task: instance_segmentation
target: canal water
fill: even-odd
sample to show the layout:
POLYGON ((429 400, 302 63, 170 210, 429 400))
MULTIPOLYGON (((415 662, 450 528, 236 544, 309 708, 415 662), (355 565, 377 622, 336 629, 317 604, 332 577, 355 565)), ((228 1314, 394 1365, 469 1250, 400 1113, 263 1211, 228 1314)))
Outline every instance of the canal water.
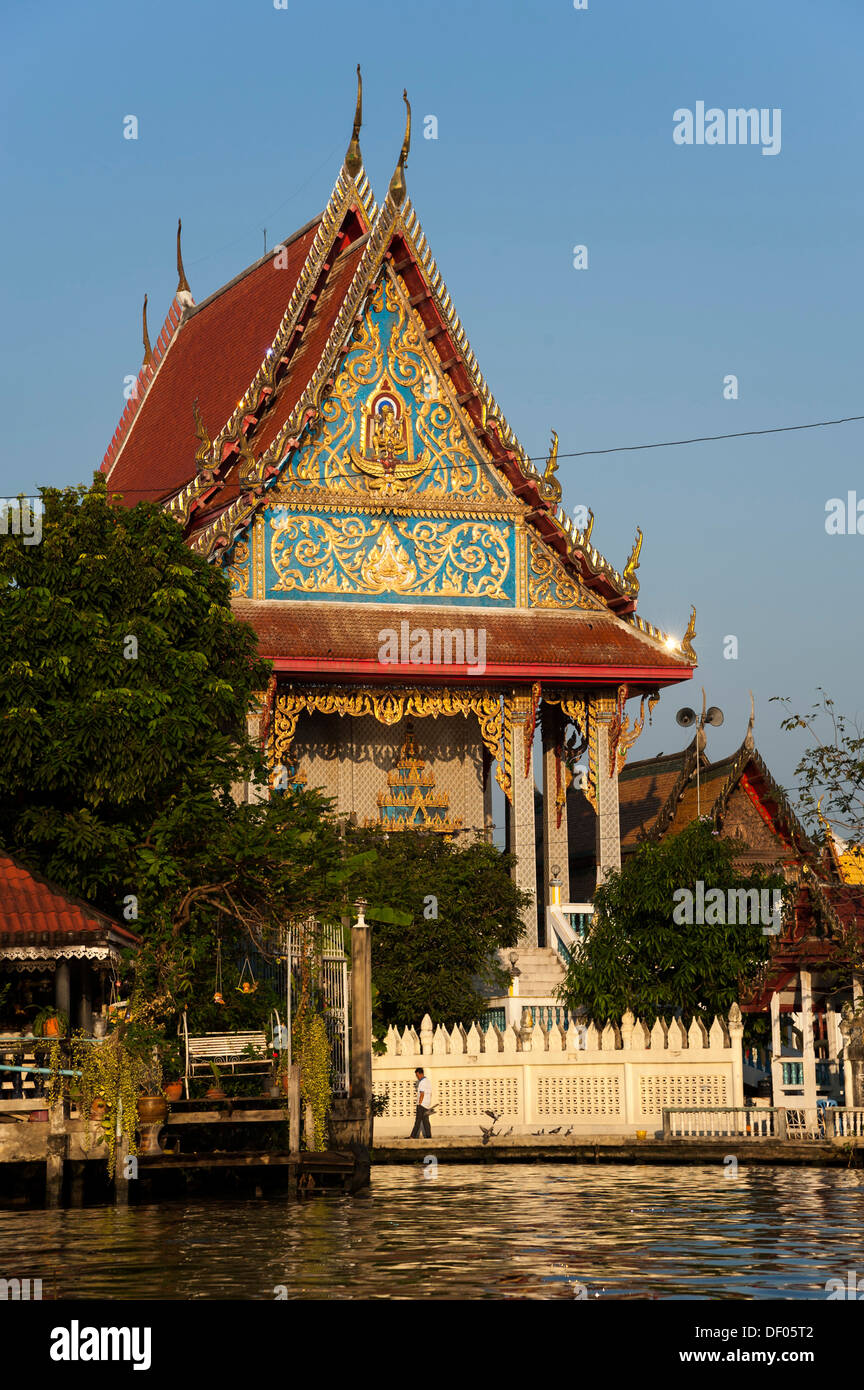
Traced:
POLYGON ((370 1190, 353 1197, 322 1194, 300 1201, 287 1197, 115 1209, 0 1212, 0 1277, 43 1278, 43 1297, 103 1299, 561 1299, 826 1299, 826 1281, 864 1275, 864 1173, 851 1170, 772 1168, 744 1169, 729 1177, 731 1166, 675 1167, 576 1165, 449 1165, 377 1168, 370 1190))

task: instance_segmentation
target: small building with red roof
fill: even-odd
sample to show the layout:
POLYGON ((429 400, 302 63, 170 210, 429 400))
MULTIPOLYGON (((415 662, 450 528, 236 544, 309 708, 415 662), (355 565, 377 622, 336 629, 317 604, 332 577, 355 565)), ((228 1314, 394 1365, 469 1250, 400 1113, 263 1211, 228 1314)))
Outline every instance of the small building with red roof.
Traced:
POLYGON ((112 980, 118 979, 123 951, 140 946, 140 938, 110 917, 77 898, 71 897, 11 856, 0 853, 0 985, 14 983, 2 1008, 2 1024, 7 1031, 26 1032, 34 1014, 42 1008, 55 1008, 68 1018, 70 1030, 81 1028, 90 1032, 94 1013, 100 1012, 109 1002, 112 980))

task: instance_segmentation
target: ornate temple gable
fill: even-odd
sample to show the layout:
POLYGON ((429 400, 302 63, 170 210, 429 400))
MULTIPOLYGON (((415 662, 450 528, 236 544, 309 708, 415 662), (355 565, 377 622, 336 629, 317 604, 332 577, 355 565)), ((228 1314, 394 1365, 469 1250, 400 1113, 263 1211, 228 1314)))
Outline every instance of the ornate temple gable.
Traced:
POLYGON ((527 564, 527 583, 529 606, 535 608, 567 609, 578 608, 604 610, 607 606, 595 595, 533 534, 527 536, 528 549, 527 564))
MULTIPOLYGON (((294 456, 307 448, 309 429, 318 422, 326 389, 333 384, 340 358, 351 349, 350 333, 369 293, 379 293, 381 267, 412 311, 413 329, 427 347, 425 362, 437 364, 433 379, 446 387, 448 404, 458 407, 467 426, 465 441, 473 439, 475 456, 492 460, 499 478, 507 479, 507 492, 522 501, 531 518, 530 525, 568 568, 601 598, 612 612, 633 613, 638 585, 633 564, 619 575, 590 544, 590 533, 581 533, 557 506, 561 491, 552 466, 542 475, 522 450, 485 383, 409 201, 399 210, 388 195, 377 216, 314 377, 283 426, 246 473, 257 483, 258 495, 237 498, 217 521, 204 529, 192 543, 206 555, 230 541, 240 526, 248 525, 261 500, 261 491, 277 485, 283 491, 286 471, 296 481, 294 456), (278 470, 280 478, 268 482, 278 470)), ((394 440, 401 429, 399 421, 391 420, 394 440)))
POLYGON ((489 458, 466 427, 433 349, 422 340, 408 303, 399 293, 393 277, 382 270, 371 293, 364 314, 353 330, 350 347, 303 443, 280 461, 279 492, 321 488, 335 499, 346 492, 361 503, 402 501, 411 495, 419 502, 456 500, 488 507, 513 496, 489 458))

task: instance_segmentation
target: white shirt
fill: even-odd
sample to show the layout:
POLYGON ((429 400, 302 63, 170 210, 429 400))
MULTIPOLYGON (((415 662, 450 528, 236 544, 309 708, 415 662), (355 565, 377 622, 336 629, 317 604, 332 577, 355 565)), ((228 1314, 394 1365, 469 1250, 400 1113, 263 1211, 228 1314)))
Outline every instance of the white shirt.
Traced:
POLYGON ((418 1081, 417 1096, 417 1103, 425 1108, 431 1108, 431 1082, 425 1076, 418 1081))

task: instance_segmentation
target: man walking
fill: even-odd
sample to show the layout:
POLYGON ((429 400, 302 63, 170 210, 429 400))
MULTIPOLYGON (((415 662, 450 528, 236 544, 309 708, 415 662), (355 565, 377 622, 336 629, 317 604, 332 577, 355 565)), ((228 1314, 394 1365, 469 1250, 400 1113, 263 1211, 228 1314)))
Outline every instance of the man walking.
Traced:
POLYGON ((410 1138, 415 1139, 422 1137, 431 1139, 431 1129, 429 1119, 429 1115, 431 1108, 431 1082, 426 1078, 423 1067, 419 1067, 414 1070, 417 1078, 417 1091, 415 1121, 410 1138))

